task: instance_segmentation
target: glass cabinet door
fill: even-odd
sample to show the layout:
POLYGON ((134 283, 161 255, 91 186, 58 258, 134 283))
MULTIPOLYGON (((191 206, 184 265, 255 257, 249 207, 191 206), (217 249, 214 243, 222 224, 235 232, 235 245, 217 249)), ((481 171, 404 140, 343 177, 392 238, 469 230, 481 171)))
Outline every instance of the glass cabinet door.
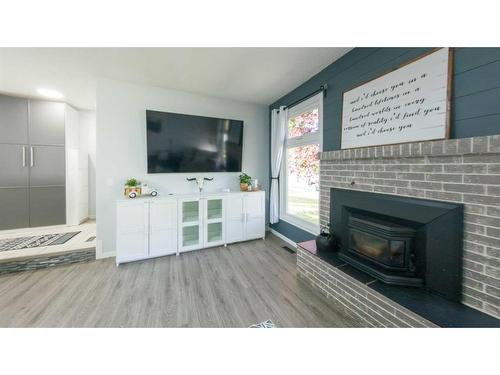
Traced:
POLYGON ((200 200, 194 200, 192 201, 182 201, 181 208, 181 228, 180 249, 186 250, 195 249, 201 247, 202 241, 200 234, 201 233, 200 210, 200 200))
POLYGON ((218 245, 224 243, 224 237, 223 214, 223 199, 221 198, 206 199, 206 213, 205 238, 205 245, 209 245, 213 246, 218 245))

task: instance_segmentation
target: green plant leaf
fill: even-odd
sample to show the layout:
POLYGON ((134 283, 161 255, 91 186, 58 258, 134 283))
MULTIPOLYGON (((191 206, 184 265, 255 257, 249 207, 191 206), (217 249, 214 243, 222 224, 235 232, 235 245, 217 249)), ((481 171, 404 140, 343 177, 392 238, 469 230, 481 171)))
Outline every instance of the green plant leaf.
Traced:
POLYGON ((251 180, 253 178, 245 173, 244 173, 239 176, 240 182, 240 184, 246 184, 244 183, 248 184, 251 180))
POLYGON ((134 178, 131 178, 126 181, 125 186, 131 187, 135 187, 140 185, 140 181, 138 181, 138 180, 134 178))

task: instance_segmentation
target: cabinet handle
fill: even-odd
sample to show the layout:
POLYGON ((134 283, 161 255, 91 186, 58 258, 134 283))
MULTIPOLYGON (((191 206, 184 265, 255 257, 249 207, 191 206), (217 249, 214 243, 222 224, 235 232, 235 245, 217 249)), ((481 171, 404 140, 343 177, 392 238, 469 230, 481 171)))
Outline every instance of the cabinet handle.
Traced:
POLYGON ((25 167, 26 167, 26 146, 22 146, 22 166, 25 167))
POLYGON ((33 147, 30 147, 30 166, 33 167, 34 165, 34 151, 33 147))

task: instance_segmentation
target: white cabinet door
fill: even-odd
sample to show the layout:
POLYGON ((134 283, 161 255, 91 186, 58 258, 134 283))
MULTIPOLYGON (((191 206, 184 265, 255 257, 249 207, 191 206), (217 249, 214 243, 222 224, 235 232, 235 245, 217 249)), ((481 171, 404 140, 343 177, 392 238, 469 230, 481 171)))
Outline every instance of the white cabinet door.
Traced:
POLYGON ((119 202, 117 206, 117 222, 116 257, 116 262, 119 263, 139 259, 143 259, 148 257, 149 206, 148 202, 133 201, 129 202, 119 202))
POLYGON ((245 218, 245 239, 263 238, 265 235, 265 209, 264 205, 265 203, 264 194, 260 192, 255 192, 246 194, 244 198, 245 218))
POLYGON ((172 200, 150 201, 150 222, 149 255, 152 257, 164 255, 173 254, 177 252, 177 201, 173 198, 172 200))
POLYGON ((225 224, 224 199, 221 197, 210 197, 203 200, 203 227, 204 247, 212 247, 221 245, 225 243, 225 224))
POLYGON ((178 212, 179 222, 178 224, 179 232, 178 244, 179 252, 193 250, 202 248, 203 244, 202 221, 202 207, 200 199, 181 199, 179 202, 178 212))
POLYGON ((226 226, 226 243, 231 243, 245 240, 245 221, 244 200, 244 196, 240 194, 231 196, 225 198, 226 226))

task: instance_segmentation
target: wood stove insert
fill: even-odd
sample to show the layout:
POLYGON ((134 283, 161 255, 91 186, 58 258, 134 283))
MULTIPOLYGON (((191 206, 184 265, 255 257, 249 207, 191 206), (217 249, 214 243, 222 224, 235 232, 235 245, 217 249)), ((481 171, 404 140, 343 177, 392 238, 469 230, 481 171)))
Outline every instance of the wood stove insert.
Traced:
POLYGON ((450 300, 459 301, 461 296, 463 217, 463 206, 460 204, 333 188, 331 188, 331 211, 330 216, 332 232, 339 240, 339 257, 347 263, 387 284, 425 288, 430 292, 438 294, 450 300))
POLYGON ((347 262, 353 264, 359 269, 389 284, 413 286, 423 286, 423 270, 418 268, 423 266, 423 257, 419 267, 416 260, 421 258, 415 253, 419 252, 417 237, 419 232, 417 223, 397 223, 378 215, 376 216, 367 212, 348 210, 346 251, 340 253, 340 257, 347 262))

